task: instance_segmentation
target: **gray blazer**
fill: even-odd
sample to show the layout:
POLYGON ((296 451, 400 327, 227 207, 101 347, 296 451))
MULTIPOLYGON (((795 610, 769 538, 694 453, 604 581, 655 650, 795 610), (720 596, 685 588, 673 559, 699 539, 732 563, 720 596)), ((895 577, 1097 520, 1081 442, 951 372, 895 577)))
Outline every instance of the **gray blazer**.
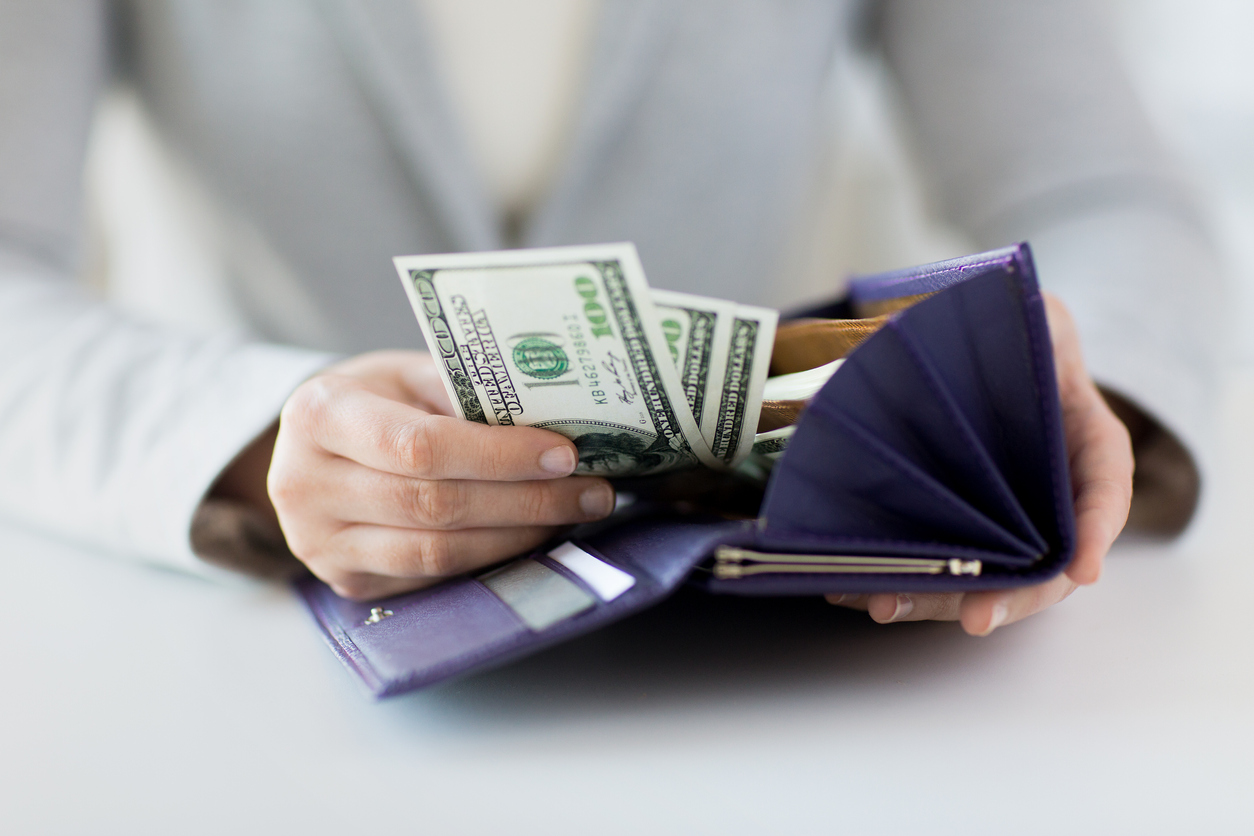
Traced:
POLYGON ((270 421, 294 384, 337 352, 420 344, 389 263, 394 254, 622 240, 635 240, 654 285, 768 304, 774 300, 771 276, 815 169, 826 85, 836 56, 855 48, 881 49, 897 81, 934 208, 982 248, 1030 239, 1044 283, 1071 303, 1095 374, 1189 440, 1201 439, 1223 287, 1188 186, 1158 144, 1122 73, 1099 12, 1083 0, 893 0, 867 5, 848 0, 607 0, 569 152, 551 193, 522 227, 508 231, 486 198, 440 85, 413 0, 0 0, 0 511, 60 528, 117 550, 190 564, 186 526, 207 485, 248 439, 270 421), (130 322, 70 287, 81 241, 80 174, 93 103, 112 75, 137 88, 165 138, 229 208, 261 232, 293 272, 326 327, 316 334, 292 335, 265 289, 238 282, 234 292, 260 343, 200 340, 130 322))

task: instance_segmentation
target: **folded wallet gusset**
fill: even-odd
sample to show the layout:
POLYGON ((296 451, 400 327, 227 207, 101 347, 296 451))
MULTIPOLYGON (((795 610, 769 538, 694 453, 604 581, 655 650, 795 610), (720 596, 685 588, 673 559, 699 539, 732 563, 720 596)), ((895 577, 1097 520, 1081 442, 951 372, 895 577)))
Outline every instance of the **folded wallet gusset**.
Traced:
POLYGON ((375 697, 398 694, 520 658, 652 606, 686 582, 723 595, 814 595, 838 592, 940 591, 1001 588, 1037 583, 1063 570, 1074 550, 1074 518, 1050 338, 1029 248, 1021 245, 966 258, 855 280, 847 298, 800 315, 843 318, 890 310, 887 321, 859 344, 799 417, 794 435, 771 473, 756 521, 688 514, 667 503, 640 502, 603 523, 574 530, 568 542, 513 559, 501 569, 368 604, 346 601, 312 577, 296 584, 333 651, 375 697), (612 590, 599 585, 597 573, 609 573, 612 590), (571 550, 579 562, 564 561, 562 549, 571 550))

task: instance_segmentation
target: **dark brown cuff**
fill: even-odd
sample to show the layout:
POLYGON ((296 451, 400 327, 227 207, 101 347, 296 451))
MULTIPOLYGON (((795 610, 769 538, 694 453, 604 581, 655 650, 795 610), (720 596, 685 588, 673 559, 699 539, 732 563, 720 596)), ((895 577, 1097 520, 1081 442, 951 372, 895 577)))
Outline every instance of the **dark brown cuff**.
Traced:
POLYGON ((1182 532, 1195 513, 1200 493, 1200 473, 1192 456, 1176 436, 1133 402, 1114 392, 1102 388, 1103 397, 1130 432, 1135 462, 1132 501, 1127 528, 1142 533, 1163 536, 1175 536, 1182 532))
POLYGON ((212 565, 265 579, 288 579, 302 572, 304 567, 288 548, 280 528, 272 518, 251 506, 239 501, 220 498, 208 498, 201 503, 192 520, 190 538, 192 549, 199 558, 212 565))

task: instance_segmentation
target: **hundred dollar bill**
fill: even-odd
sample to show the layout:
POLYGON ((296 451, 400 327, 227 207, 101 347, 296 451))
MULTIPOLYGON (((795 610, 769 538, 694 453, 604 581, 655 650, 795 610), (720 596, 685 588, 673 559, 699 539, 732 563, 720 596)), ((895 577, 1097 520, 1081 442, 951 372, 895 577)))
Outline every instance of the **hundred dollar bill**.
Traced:
POLYGON ((795 431, 795 425, 789 425, 778 429, 756 434, 752 449, 752 456, 757 457, 762 457, 773 462, 783 453, 795 431))
MULTIPOLYGON (((738 305, 732 302, 665 290, 651 289, 651 297, 657 310, 660 324, 671 358, 678 371, 683 392, 698 425, 704 428, 706 412, 718 409, 729 332, 738 305)), ((710 439, 702 433, 708 445, 710 439)))
POLYGON ((714 456, 728 466, 733 466, 750 454, 757 429, 765 383, 769 370, 778 314, 775 310, 745 305, 737 305, 728 330, 726 346, 720 348, 725 361, 719 376, 717 409, 706 409, 701 430, 714 456))
POLYGON ((736 466, 735 470, 742 476, 764 485, 768 481, 775 464, 785 451, 795 430, 794 424, 778 429, 756 434, 751 453, 736 466))
POLYGON ((652 295, 671 355, 679 371, 685 395, 708 446, 722 463, 733 466, 748 455, 757 427, 763 388, 768 372, 778 315, 776 311, 690 294, 654 289, 652 295))
POLYGON ((844 362, 842 358, 818 367, 799 372, 771 377, 767 378, 762 397, 766 400, 810 400, 822 389, 844 362))
POLYGON ((672 363, 634 246, 628 243, 511 251, 398 257, 394 262, 458 414, 469 420, 496 425, 526 425, 549 429, 573 439, 579 451, 578 472, 618 476, 645 475, 697 465, 719 466, 702 438, 672 363))

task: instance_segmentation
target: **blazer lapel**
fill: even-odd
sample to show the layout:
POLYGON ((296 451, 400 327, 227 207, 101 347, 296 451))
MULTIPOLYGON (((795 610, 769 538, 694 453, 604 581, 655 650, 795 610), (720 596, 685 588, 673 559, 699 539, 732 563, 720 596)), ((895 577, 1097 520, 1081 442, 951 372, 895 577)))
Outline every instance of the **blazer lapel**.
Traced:
POLYGON ((526 230, 525 241, 529 247, 564 243, 563 234, 580 207, 586 185, 596 176, 607 155, 612 152, 615 138, 637 104, 646 82, 658 64, 657 58, 673 31, 672 23, 677 5, 676 0, 604 0, 590 61, 588 77, 566 156, 547 199, 538 207, 526 230))
POLYGON ((431 55, 424 25, 413 0, 321 0, 325 15, 366 97, 383 124, 417 188, 431 200, 453 244, 458 250, 490 250, 502 247, 502 232, 483 185, 469 156, 431 55))

